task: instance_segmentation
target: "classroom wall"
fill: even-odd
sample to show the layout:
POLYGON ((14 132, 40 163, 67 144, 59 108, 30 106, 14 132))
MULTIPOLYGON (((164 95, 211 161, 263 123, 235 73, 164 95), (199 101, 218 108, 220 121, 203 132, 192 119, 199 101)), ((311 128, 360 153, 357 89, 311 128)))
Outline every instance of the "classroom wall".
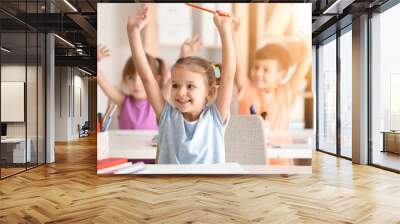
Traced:
POLYGON ((84 76, 80 71, 75 68, 69 67, 56 67, 55 71, 56 75, 55 80, 56 89, 55 96, 55 122, 56 126, 55 141, 67 141, 79 138, 78 137, 78 124, 83 125, 85 121, 88 121, 88 77, 84 76))

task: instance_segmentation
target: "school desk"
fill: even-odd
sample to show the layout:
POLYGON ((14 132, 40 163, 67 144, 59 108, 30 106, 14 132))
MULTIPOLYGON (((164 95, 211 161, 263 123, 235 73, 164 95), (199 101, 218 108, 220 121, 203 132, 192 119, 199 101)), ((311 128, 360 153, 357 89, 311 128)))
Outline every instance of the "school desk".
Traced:
MULTIPOLYGON (((108 153, 107 157, 126 158, 132 162, 141 161, 150 161, 151 164, 156 158, 158 148, 152 145, 152 141, 155 135, 157 135, 157 131, 127 130, 111 130, 106 133, 108 136, 108 153)), ((282 145, 271 147, 266 147, 265 151, 266 159, 266 164, 276 165, 311 164, 312 154, 312 150, 309 146, 302 144, 294 144, 292 145, 282 145)), ((97 142, 101 142, 99 138, 97 142)))
POLYGON ((267 165, 294 165, 311 166, 312 162, 312 149, 309 147, 302 145, 286 145, 288 146, 273 147, 267 148, 266 151, 267 165))
POLYGON ((123 158, 127 158, 129 160, 155 160, 157 152, 157 147, 152 145, 152 141, 153 137, 157 135, 158 131, 154 130, 109 130, 108 133, 109 153, 108 154, 109 157, 123 158))
POLYGON ((205 174, 203 175, 212 174, 222 175, 241 174, 312 174, 312 166, 288 166, 246 165, 241 165, 237 163, 227 163, 223 164, 178 164, 180 165, 172 164, 145 164, 145 168, 142 170, 131 174, 157 174, 161 175, 170 174, 205 174))

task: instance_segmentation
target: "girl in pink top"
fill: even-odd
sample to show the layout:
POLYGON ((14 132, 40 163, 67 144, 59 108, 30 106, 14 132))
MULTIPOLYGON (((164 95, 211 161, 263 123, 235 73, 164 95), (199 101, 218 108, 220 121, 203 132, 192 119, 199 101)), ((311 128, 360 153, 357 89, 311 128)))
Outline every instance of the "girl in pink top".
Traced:
MULTIPOLYGON (((156 115, 152 107, 147 99, 143 84, 130 57, 126 62, 123 71, 123 84, 128 88, 128 94, 124 94, 123 92, 106 81, 102 71, 98 68, 97 80, 98 84, 109 98, 112 101, 117 104, 120 110, 119 119, 119 129, 141 129, 154 130, 158 129, 157 124, 156 115)), ((166 81, 168 70, 163 60, 162 59, 153 57, 148 54, 145 54, 159 86, 161 87, 166 81)), ((109 52, 108 48, 103 46, 98 49, 97 56, 98 63, 104 58, 109 56, 109 52)))

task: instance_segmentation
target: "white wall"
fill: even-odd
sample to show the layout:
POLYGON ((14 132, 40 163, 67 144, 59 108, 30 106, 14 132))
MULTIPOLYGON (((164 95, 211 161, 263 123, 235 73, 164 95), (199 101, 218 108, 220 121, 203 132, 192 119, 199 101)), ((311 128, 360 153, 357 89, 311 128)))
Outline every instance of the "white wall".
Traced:
MULTIPOLYGON (((16 81, 25 82, 26 69, 28 70, 28 73, 32 72, 33 68, 34 67, 28 66, 27 69, 25 66, 15 65, 2 65, 1 68, 1 80, 4 81, 16 81)), ((7 123, 7 136, 10 137, 25 137, 25 122, 9 122, 11 123, 7 123)), ((1 108, 1 110, 5 110, 8 108, 1 108)))
POLYGON ((74 99, 74 102, 71 104, 75 104, 73 110, 75 110, 75 113, 72 113, 72 122, 70 135, 72 135, 72 138, 77 138, 79 137, 78 128, 78 124, 83 125, 85 121, 88 121, 88 79, 87 77, 83 77, 78 74, 76 74, 77 70, 75 70, 74 81, 74 90, 72 98, 74 99), (79 89, 80 93, 78 93, 79 89), (80 111, 81 108, 81 113, 80 111))
POLYGON ((55 122, 56 126, 55 141, 67 141, 78 138, 78 124, 83 125, 88 119, 88 78, 82 76, 83 74, 79 70, 68 67, 56 67, 56 80, 55 87, 56 85, 55 100, 55 122), (82 115, 80 113, 78 104, 82 106, 82 115), (80 88, 80 98, 78 91, 80 88))
MULTIPOLYGON (((25 134, 31 141, 32 161, 36 162, 37 154, 35 153, 39 153, 39 163, 44 163, 44 144, 45 146, 44 137, 44 127, 45 123, 44 118, 44 91, 43 81, 44 75, 41 67, 10 64, 1 66, 1 81, 11 81, 26 82, 26 109, 23 105, 22 112, 26 111, 27 119, 23 122, 7 122, 7 137, 25 137, 25 134), (27 76, 27 82, 25 79, 27 76)), ((9 108, 3 108, 0 110, 12 110, 9 108)))
POLYGON ((56 67, 55 70, 55 141, 68 141, 68 128, 67 117, 69 116, 68 111, 69 104, 68 103, 69 98, 68 93, 69 80, 68 71, 68 67, 56 67))

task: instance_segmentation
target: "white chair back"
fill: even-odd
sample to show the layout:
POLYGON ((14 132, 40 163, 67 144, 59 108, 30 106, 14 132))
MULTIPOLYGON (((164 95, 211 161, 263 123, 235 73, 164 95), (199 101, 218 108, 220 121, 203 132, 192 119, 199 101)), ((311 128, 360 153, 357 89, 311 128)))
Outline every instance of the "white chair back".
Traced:
POLYGON ((225 133, 225 146, 226 162, 235 162, 240 164, 251 165, 266 165, 265 146, 265 138, 262 118, 260 116, 252 115, 231 115, 229 123, 225 133))

